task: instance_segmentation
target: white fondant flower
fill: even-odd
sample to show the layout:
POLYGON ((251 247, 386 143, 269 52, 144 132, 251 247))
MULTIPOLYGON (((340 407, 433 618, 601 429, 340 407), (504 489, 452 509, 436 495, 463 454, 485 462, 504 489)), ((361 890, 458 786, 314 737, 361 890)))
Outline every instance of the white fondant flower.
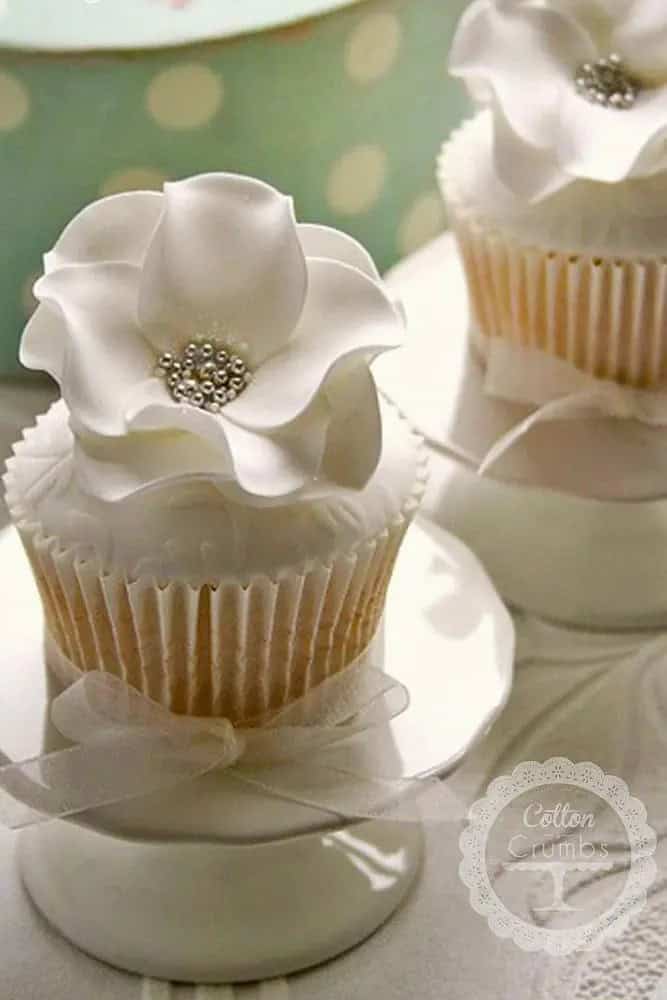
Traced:
POLYGON ((34 289, 40 304, 23 335, 20 357, 27 367, 45 369, 59 382, 76 438, 76 470, 86 489, 106 498, 118 498, 167 480, 186 476, 213 478, 232 496, 261 503, 293 495, 324 495, 339 486, 358 488, 365 484, 376 467, 382 444, 377 392, 368 364, 380 352, 400 345, 403 318, 384 290, 369 254, 350 237, 325 227, 295 224, 291 200, 262 182, 234 175, 209 174, 165 186, 164 193, 136 192, 109 197, 88 207, 71 222, 45 260, 45 273, 34 289), (179 353, 189 341, 203 338, 240 352, 254 375, 248 387, 216 413, 173 399, 166 382, 155 374, 157 358, 165 352, 179 353))
POLYGON ((475 0, 463 15, 450 55, 450 71, 464 79, 475 101, 491 106, 494 112, 496 161, 501 178, 515 193, 535 201, 578 179, 612 183, 631 177, 645 177, 667 168, 667 6, 664 0, 475 0), (611 53, 619 55, 624 72, 640 86, 633 106, 622 109, 596 104, 577 91, 576 80, 581 66, 607 58, 611 53))

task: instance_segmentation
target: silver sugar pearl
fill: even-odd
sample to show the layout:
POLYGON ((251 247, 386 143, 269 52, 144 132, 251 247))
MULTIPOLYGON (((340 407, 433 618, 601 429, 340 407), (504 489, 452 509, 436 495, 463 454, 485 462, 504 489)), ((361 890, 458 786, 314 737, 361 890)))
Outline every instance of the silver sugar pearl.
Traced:
POLYGON ((213 343, 206 341, 200 345, 199 350, 200 357, 205 360, 211 359, 215 353, 215 349, 213 343))
POLYGON ((231 388, 230 388, 227 393, 227 400, 231 402, 232 401, 237 398, 237 393, 235 389, 231 388))
POLYGON ((186 392, 184 384, 180 382, 172 389, 172 396, 176 401, 180 401, 186 398, 186 392))
POLYGON ((222 406, 227 402, 228 396, 224 389, 219 389, 214 392, 213 398, 215 402, 222 406))
POLYGON ((243 377, 238 375, 234 375, 230 377, 229 384, 230 388, 238 392, 238 391, 242 390, 245 384, 243 377))
POLYGON ((197 356, 198 352, 198 345, 194 342, 189 342, 184 349, 183 353, 184 357, 188 359, 192 358, 193 359, 197 356))
POLYGON ((219 413, 220 409, 220 404, 214 400, 210 400, 205 403, 205 409, 209 412, 214 413, 219 413))
POLYGON ((193 405, 197 407, 203 406, 204 402, 204 394, 200 391, 196 391, 190 396, 190 400, 193 405))
POLYGON ((228 384, 229 378, 229 373, 223 368, 217 369, 213 377, 213 380, 217 386, 224 386, 228 384))
POLYGON ((180 374, 183 368, 182 363, 176 359, 171 362, 170 368, 170 373, 176 373, 180 374))
POLYGON ((237 356, 233 356, 230 360, 231 369, 234 374, 242 374, 246 370, 246 366, 243 360, 237 356))
POLYGON ((224 366, 228 362, 229 356, 228 352, 223 349, 218 350, 215 356, 215 360, 218 366, 224 366))
POLYGON ((185 378, 182 383, 186 394, 191 395, 198 391, 198 383, 195 379, 191 378, 185 378))
POLYGON ((204 380, 213 378, 217 369, 216 364, 212 361, 205 361, 198 369, 198 375, 200 379, 204 380))
POLYGON ((209 380, 205 380, 200 383, 200 391, 206 396, 212 395, 215 390, 215 386, 213 382, 209 380))
POLYGON ((175 360, 173 354, 169 352, 165 352, 158 358, 158 365, 166 370, 169 370, 173 364, 174 360, 175 360))
POLYGON ((181 381, 180 377, 178 373, 171 373, 167 380, 168 385, 172 388, 174 388, 179 385, 180 385, 181 381))

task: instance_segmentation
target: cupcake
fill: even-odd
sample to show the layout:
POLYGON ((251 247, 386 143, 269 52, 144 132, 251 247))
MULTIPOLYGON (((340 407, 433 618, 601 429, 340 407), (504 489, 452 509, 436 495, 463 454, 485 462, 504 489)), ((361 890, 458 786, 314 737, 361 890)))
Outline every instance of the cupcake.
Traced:
POLYGON ((480 109, 444 146, 439 163, 439 179, 462 254, 470 295, 474 343, 484 352, 494 336, 558 357, 591 375, 637 386, 655 386, 666 378, 667 363, 667 6, 646 0, 631 4, 577 0, 474 0, 462 18, 451 52, 450 70, 464 81, 480 109))
POLYGON ((402 311, 390 300, 366 251, 351 238, 325 227, 295 224, 292 201, 261 181, 228 174, 209 174, 165 186, 163 193, 133 192, 104 199, 88 207, 71 222, 45 260, 45 273, 34 288, 40 305, 23 333, 21 363, 51 373, 63 395, 15 447, 5 478, 8 505, 35 574, 44 608, 51 667, 69 678, 80 671, 107 670, 173 711, 254 725, 360 658, 378 630, 390 575, 403 535, 418 506, 426 478, 421 444, 400 413, 379 397, 368 365, 381 352, 399 346, 403 328, 402 311))

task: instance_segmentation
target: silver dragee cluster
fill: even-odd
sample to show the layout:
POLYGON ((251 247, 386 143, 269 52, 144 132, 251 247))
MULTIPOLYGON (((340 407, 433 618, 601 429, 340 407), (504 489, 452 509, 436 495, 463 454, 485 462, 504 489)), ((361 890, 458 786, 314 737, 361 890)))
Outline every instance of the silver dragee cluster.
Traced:
POLYGON ((226 404, 237 398, 252 380, 252 374, 243 358, 229 348, 212 340, 190 341, 178 355, 166 351, 159 357, 155 373, 165 381, 173 399, 216 414, 226 404))
POLYGON ((576 72, 576 85, 578 93, 587 100, 605 107, 619 110, 628 109, 633 106, 640 91, 640 84, 625 70, 620 55, 613 53, 606 57, 581 65, 576 72))

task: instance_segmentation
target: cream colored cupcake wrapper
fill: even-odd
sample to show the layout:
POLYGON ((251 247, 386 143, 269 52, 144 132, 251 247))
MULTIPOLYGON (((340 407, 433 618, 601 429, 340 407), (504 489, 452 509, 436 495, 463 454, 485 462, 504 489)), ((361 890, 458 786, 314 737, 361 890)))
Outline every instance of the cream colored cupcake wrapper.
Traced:
POLYGON ((518 345, 535 348, 562 359, 593 376, 641 386, 657 385, 667 375, 667 260, 661 257, 610 257, 573 253, 525 244, 476 216, 460 197, 454 181, 447 174, 448 144, 444 145, 439 161, 438 176, 464 263, 471 304, 472 321, 477 331, 488 337, 501 337, 518 345))
POLYGON ((197 583, 160 579, 153 573, 128 574, 106 567, 104 556, 92 543, 74 547, 46 534, 22 498, 30 495, 28 484, 43 475, 43 455, 33 453, 29 432, 8 464, 7 500, 35 575, 43 603, 47 627, 62 653, 80 670, 113 671, 120 679, 176 713, 203 716, 224 716, 246 724, 270 711, 283 707, 354 661, 371 642, 381 620, 388 583, 403 535, 420 502, 426 479, 425 466, 401 513, 377 535, 326 563, 315 562, 283 570, 275 580, 258 574, 245 584, 224 579, 197 583))
POLYGON ((274 581, 262 576, 253 578, 246 587, 226 581, 198 586, 174 581, 164 584, 151 577, 126 578, 121 572, 103 571, 95 560, 79 561, 71 548, 59 549, 53 541, 20 524, 21 537, 32 563, 43 600, 47 623, 60 650, 81 670, 113 670, 122 680, 174 711, 191 715, 222 715, 248 721, 297 698, 314 685, 347 666, 369 644, 381 617, 386 586, 406 524, 402 519, 374 540, 336 559, 330 566, 316 565, 306 571, 290 571, 274 581))

